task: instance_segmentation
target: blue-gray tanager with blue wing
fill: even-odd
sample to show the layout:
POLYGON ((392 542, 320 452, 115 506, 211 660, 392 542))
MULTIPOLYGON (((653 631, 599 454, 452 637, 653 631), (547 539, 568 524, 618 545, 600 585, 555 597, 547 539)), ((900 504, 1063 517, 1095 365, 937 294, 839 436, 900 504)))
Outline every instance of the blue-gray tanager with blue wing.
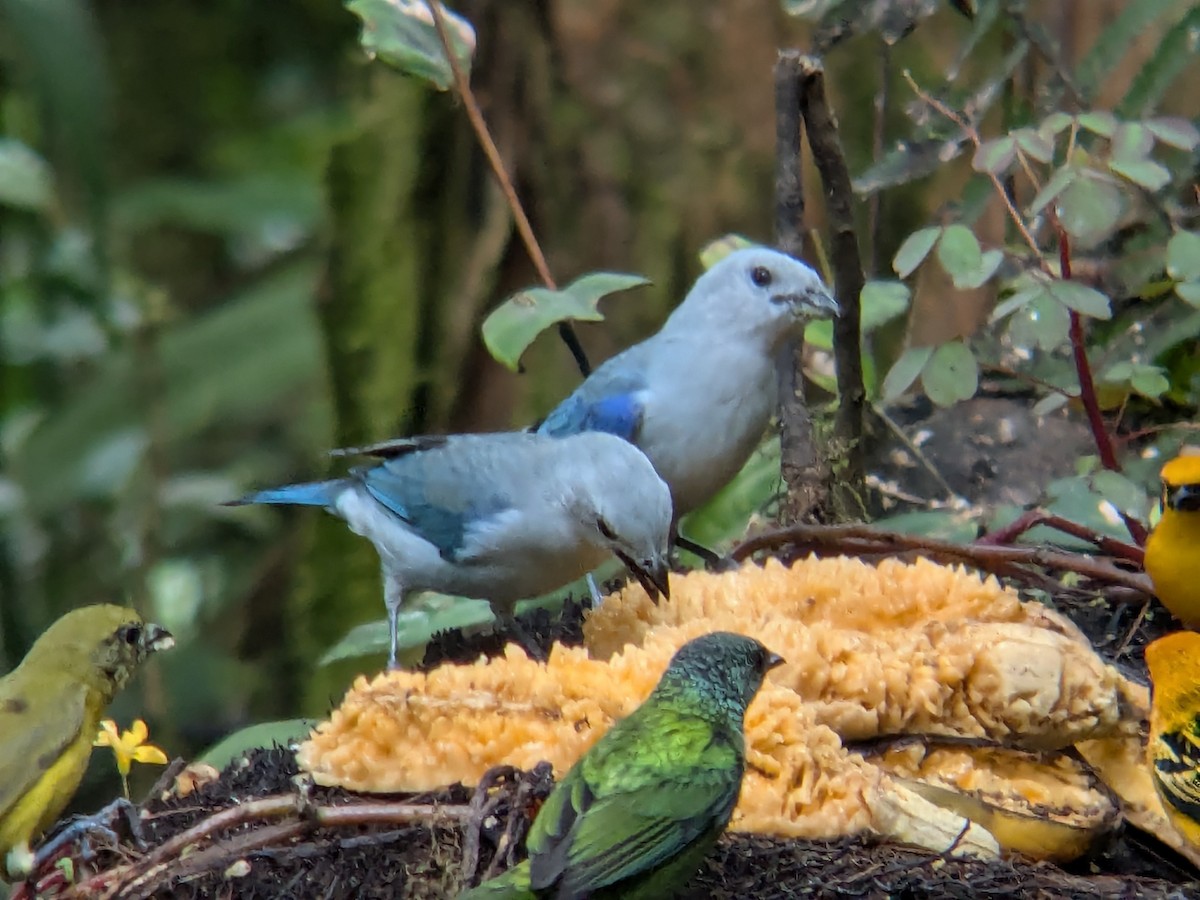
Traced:
POLYGON ((736 475, 760 442, 777 404, 776 356, 789 338, 801 334, 809 319, 837 315, 837 304, 817 273, 803 263, 769 248, 753 247, 732 252, 703 274, 656 334, 607 360, 545 418, 537 432, 559 436, 602 430, 624 438, 641 448, 670 489, 677 519, 703 505, 736 475))
POLYGON ((389 442, 369 452, 386 458, 377 464, 355 468, 345 478, 286 486, 252 493, 233 504, 318 505, 346 521, 351 530, 371 540, 380 555, 390 633, 389 667, 396 666, 398 613, 411 593, 428 590, 488 600, 499 617, 511 618, 516 601, 555 590, 587 573, 615 554, 653 597, 668 593, 668 556, 672 516, 669 490, 645 456, 627 442, 604 433, 581 434, 566 441, 527 432, 416 438, 389 442))

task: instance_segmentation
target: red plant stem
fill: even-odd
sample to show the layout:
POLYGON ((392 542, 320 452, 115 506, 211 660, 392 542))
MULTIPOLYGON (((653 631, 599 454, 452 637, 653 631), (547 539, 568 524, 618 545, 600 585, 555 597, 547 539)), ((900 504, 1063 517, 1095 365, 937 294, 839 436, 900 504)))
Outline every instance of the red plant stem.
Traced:
MULTIPOLYGON (((1069 335, 1074 362, 1080 387, 1080 397, 1101 463, 1106 469, 1121 473, 1122 468, 1117 458, 1112 439, 1104 422, 1087 353, 1081 315, 1072 308, 1069 312, 1069 335)), ((1069 282, 1072 278, 1070 240, 1062 225, 1056 221, 1055 228, 1057 235, 1062 279, 1069 282)), ((1138 545, 1144 545, 1147 535, 1144 525, 1122 512, 1122 518, 1131 536, 1138 545)))
POLYGON ((1143 563, 1144 552, 1142 548, 1099 533, 1080 524, 1037 508, 1026 511, 1008 525, 985 534, 974 541, 975 545, 990 546, 1011 545, 1019 537, 1033 528, 1040 525, 1057 530, 1093 544, 1099 549, 1114 557, 1127 560, 1139 566, 1143 563))

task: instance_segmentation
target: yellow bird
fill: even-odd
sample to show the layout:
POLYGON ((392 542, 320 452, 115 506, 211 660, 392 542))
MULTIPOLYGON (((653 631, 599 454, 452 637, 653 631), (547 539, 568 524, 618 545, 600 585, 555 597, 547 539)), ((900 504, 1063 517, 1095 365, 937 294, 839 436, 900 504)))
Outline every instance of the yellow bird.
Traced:
POLYGON ((1200 492, 1200 448, 1185 448, 1181 455, 1167 463, 1161 470, 1162 488, 1162 517, 1148 538, 1145 548, 1144 566, 1153 583, 1156 595, 1165 607, 1188 628, 1200 626, 1200 492))
POLYGON ((1167 635, 1146 647, 1145 657, 1152 683, 1152 700, 1148 758, 1152 777, 1172 826, 1194 847, 1200 848, 1200 634, 1188 630, 1167 635))
POLYGON ((0 680, 0 868, 19 871, 29 861, 28 845, 59 817, 77 789, 88 764, 101 717, 111 700, 150 653, 173 646, 173 636, 160 626, 145 623, 134 610, 112 605, 93 605, 66 613, 38 638, 18 667, 0 680))

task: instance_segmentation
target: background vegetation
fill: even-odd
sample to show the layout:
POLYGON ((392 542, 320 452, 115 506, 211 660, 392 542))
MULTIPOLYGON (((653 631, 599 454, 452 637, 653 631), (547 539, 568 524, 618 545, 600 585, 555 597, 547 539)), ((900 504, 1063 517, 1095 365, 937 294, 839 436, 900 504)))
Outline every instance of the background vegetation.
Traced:
MULTIPOLYGON (((121 722, 144 713, 157 743, 186 756, 247 722, 323 712, 368 660, 317 663, 353 626, 382 615, 373 549, 330 518, 306 512, 220 507, 247 487, 336 471, 325 450, 401 434, 520 427, 546 412, 579 378, 569 353, 551 333, 536 341, 517 375, 490 358, 479 336, 485 315, 512 292, 539 282, 457 98, 369 58, 360 45, 360 20, 332 0, 277 4, 0 0, 0 672, 12 666, 47 623, 72 606, 111 599, 137 605, 181 640, 113 710, 121 722)), ((594 361, 653 330, 700 270, 699 249, 727 231, 771 242, 775 131, 771 73, 778 47, 814 47, 825 55, 833 107, 861 201, 861 238, 869 271, 867 379, 877 410, 903 408, 915 394, 949 407, 982 389, 1083 419, 1072 326, 1085 338, 1112 460, 1098 444, 1074 454, 1071 475, 1042 485, 1046 505, 1129 538, 1120 516, 1145 520, 1160 455, 1177 448, 1197 407, 1200 259, 1196 187, 1196 8, 1184 0, 1070 0, 1029 9, 1014 0, 982 0, 972 22, 950 4, 931 2, 696 0, 471 0, 456 7, 478 33, 470 81, 558 280, 597 270, 640 273, 653 285, 603 301, 604 324, 576 326, 594 361), (1066 236, 1074 278, 1064 282, 1060 249, 1066 236)), ((908 526, 970 534, 1015 516, 1013 505, 969 503, 952 490, 937 503, 904 505, 908 526)), ((769 452, 694 532, 706 540, 740 532, 747 513, 779 486, 769 452)), ((814 332, 809 375, 828 388, 827 337, 814 332)), ((821 234, 820 184, 811 182, 809 223, 821 234)), ((104 792, 116 779, 104 760, 104 792)))

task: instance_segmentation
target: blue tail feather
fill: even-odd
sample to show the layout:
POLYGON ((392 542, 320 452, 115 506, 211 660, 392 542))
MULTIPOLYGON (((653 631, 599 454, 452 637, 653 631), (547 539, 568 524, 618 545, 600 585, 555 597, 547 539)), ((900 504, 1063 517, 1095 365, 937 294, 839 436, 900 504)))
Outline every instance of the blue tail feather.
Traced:
POLYGON ((344 486, 344 482, 340 480, 324 481, 293 484, 254 492, 225 505, 234 506, 256 504, 304 505, 327 507, 331 505, 344 486))

